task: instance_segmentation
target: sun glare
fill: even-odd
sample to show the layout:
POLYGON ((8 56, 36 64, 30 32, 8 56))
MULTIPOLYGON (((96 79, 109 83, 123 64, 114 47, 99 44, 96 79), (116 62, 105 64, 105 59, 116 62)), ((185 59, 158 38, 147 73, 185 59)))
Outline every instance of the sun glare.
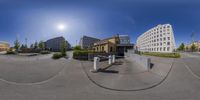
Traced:
POLYGON ((58 24, 57 27, 57 29, 61 31, 66 29, 66 25, 62 24, 58 24))

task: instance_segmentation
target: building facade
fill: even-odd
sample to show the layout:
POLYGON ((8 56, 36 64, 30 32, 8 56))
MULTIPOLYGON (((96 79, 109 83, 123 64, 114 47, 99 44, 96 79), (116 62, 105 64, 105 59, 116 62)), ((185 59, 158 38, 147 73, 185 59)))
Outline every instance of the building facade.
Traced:
POLYGON ((130 37, 127 35, 119 35, 120 43, 121 44, 130 44, 130 37))
POLYGON ((84 36, 80 38, 80 40, 79 45, 80 45, 82 49, 92 49, 93 44, 98 41, 100 41, 100 39, 95 38, 87 36, 84 36))
POLYGON ((192 44, 194 44, 195 48, 194 52, 195 51, 199 51, 200 53, 200 41, 195 41, 187 45, 185 45, 185 51, 192 51, 192 44))
POLYGON ((9 43, 1 41, 0 42, 0 51, 8 51, 10 47, 9 43))
POLYGON ((56 51, 54 52, 60 51, 61 44, 62 42, 66 42, 66 46, 68 50, 70 46, 70 45, 65 39, 64 37, 55 37, 57 38, 50 39, 45 42, 45 48, 51 51, 56 51))
POLYGON ((113 37, 105 39, 102 40, 95 43, 94 42, 93 50, 96 52, 102 52, 109 53, 113 53, 117 52, 117 44, 121 43, 120 42, 120 40, 118 36, 113 36, 113 37))
POLYGON ((123 56, 126 51, 127 53, 127 51, 132 49, 133 51, 134 47, 134 43, 133 45, 130 41, 130 37, 127 35, 119 35, 120 42, 121 43, 117 44, 117 49, 118 55, 123 56))
POLYGON ((176 48, 175 44, 175 40, 173 30, 172 25, 168 24, 165 24, 161 25, 157 25, 157 26, 152 28, 141 35, 137 38, 137 49, 138 51, 147 52, 173 52, 176 48))

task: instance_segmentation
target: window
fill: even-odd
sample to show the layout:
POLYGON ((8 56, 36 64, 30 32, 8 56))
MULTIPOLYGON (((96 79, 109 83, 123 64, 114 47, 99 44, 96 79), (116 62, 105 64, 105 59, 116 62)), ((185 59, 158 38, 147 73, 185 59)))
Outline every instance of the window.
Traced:
POLYGON ((162 46, 162 43, 160 43, 160 46, 162 46))
POLYGON ((167 45, 170 45, 170 42, 167 42, 167 45))
POLYGON ((110 52, 114 51, 112 49, 114 48, 110 47, 110 52))
POLYGON ((168 37, 168 40, 170 40, 170 37, 168 37))
POLYGON ((160 47, 160 51, 162 51, 162 47, 160 47))
POLYGON ((171 50, 170 49, 170 47, 167 47, 167 51, 171 50))
POLYGON ((166 47, 165 48, 164 46, 163 51, 165 51, 166 47))
POLYGON ((163 40, 165 41, 166 39, 164 36, 163 40))
POLYGON ((160 38, 160 41, 162 41, 162 38, 160 38))
POLYGON ((104 51, 104 47, 102 47, 102 51, 104 51))

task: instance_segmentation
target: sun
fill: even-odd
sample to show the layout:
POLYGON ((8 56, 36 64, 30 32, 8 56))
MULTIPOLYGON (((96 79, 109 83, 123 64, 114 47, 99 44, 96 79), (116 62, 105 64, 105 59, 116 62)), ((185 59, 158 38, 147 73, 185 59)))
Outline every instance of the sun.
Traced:
POLYGON ((61 31, 66 29, 66 25, 64 24, 58 24, 57 27, 57 29, 61 31))

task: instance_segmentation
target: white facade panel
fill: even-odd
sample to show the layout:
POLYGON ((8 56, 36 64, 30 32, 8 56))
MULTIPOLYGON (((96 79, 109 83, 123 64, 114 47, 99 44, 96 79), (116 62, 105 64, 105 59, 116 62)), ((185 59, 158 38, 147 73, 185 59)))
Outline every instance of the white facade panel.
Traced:
POLYGON ((153 28, 152 28, 141 35, 137 38, 137 48, 139 51, 146 52, 173 52, 175 49, 176 48, 175 43, 174 35, 172 26, 169 24, 162 24, 164 25, 159 25, 153 28))

